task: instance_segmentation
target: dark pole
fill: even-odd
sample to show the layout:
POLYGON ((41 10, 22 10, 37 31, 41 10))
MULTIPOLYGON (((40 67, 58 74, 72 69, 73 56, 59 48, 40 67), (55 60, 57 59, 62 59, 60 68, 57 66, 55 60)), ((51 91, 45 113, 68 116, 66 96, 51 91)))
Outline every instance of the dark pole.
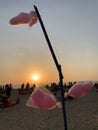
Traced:
POLYGON ((59 83, 61 90, 62 101, 62 105, 64 120, 64 126, 65 130, 67 130, 67 123, 66 114, 65 105, 64 94, 63 81, 63 77, 62 73, 61 66, 58 62, 53 49, 50 41, 46 31, 43 23, 40 15, 38 10, 36 6, 34 4, 34 8, 36 12, 41 26, 45 37, 49 48, 51 53, 56 66, 59 74, 59 78, 60 82, 59 83))

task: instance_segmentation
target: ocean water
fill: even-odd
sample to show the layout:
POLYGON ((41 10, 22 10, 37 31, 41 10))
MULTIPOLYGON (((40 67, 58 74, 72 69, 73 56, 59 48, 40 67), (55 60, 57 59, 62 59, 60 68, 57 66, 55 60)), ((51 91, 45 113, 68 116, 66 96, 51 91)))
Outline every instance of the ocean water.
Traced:
MULTIPOLYGON (((15 89, 21 88, 21 84, 16 84, 11 86, 14 88, 15 89)), ((39 87, 43 87, 47 85, 48 84, 39 84, 35 86, 39 87)), ((32 85, 34 84, 30 84, 30 87, 34 86, 32 85)), ((27 84, 24 84, 24 88, 26 85, 27 84)), ((48 85, 50 85, 49 83, 48 85)))
POLYGON ((13 88, 16 89, 20 88, 22 86, 18 84, 19 85, 12 85, 13 88))

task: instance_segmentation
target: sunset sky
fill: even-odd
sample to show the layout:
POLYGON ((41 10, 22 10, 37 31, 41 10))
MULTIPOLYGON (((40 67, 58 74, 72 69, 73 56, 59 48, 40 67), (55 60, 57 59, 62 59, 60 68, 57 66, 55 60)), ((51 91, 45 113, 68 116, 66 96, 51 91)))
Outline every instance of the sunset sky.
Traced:
POLYGON ((30 28, 28 25, 15 26, 9 25, 9 20, 16 15, 21 12, 26 12, 28 13, 35 8, 32 6, 35 5, 38 7, 40 13, 46 29, 50 40, 58 60, 59 64, 61 64, 64 78, 64 82, 73 81, 98 80, 98 0, 2 0, 0 3, 0 84, 10 83, 15 84, 27 83, 27 82, 31 83, 36 82, 31 78, 35 74, 39 74, 39 79, 38 83, 46 83, 57 82, 59 81, 58 77, 58 73, 53 60, 45 39, 41 28, 39 22, 30 28))

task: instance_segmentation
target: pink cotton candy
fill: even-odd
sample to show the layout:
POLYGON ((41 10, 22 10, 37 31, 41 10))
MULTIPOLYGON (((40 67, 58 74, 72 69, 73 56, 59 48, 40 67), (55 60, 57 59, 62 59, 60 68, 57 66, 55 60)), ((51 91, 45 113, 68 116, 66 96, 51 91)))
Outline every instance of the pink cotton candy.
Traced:
POLYGON ((29 14, 31 18, 30 23, 29 21, 29 25, 30 27, 36 23, 37 23, 38 19, 37 15, 35 11, 31 11, 29 14))
POLYGON ((57 102, 54 96, 51 92, 48 92, 48 90, 40 89, 36 89, 31 95, 26 104, 28 106, 38 108, 38 109, 49 110, 55 107, 56 107, 57 103, 57 102))
POLYGON ((30 28, 31 26, 37 23, 38 19, 39 18, 36 18, 32 19, 29 23, 30 28))
POLYGON ((35 11, 30 11, 29 16, 30 14, 31 19, 32 17, 35 18, 37 17, 37 15, 35 11))
POLYGON ((32 11, 29 13, 22 12, 20 13, 16 16, 10 19, 9 23, 12 25, 16 25, 25 24, 29 24, 30 28, 33 24, 37 23, 37 19, 38 20, 36 12, 32 11))
POLYGON ((75 84, 69 89, 68 93, 69 95, 75 98, 78 98, 85 95, 90 91, 93 86, 94 85, 90 82, 80 82, 75 84))
POLYGON ((25 13, 23 12, 18 15, 14 17, 10 20, 10 24, 12 25, 16 25, 29 23, 31 19, 28 13, 25 13))

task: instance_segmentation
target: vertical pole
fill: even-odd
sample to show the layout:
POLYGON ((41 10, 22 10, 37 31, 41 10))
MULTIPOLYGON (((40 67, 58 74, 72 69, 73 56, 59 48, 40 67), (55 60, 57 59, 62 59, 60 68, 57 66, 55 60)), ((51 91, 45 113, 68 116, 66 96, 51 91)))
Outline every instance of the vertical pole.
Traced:
POLYGON ((62 75, 61 65, 59 65, 59 77, 60 83, 59 83, 61 91, 62 100, 62 104, 63 108, 62 106, 63 114, 64 122, 64 126, 65 130, 67 130, 67 125, 66 112, 65 102, 64 97, 64 90, 63 83, 63 79, 61 75, 62 75))
POLYGON ((63 82, 63 76, 61 70, 61 65, 59 65, 56 57, 53 49, 50 41, 46 31, 43 23, 40 15, 38 10, 36 6, 34 4, 34 8, 36 12, 41 26, 45 37, 49 48, 54 61, 57 68, 59 75, 60 85, 61 91, 62 101, 62 105, 64 120, 64 130, 67 130, 67 124, 66 113, 65 106, 64 95, 63 82))

